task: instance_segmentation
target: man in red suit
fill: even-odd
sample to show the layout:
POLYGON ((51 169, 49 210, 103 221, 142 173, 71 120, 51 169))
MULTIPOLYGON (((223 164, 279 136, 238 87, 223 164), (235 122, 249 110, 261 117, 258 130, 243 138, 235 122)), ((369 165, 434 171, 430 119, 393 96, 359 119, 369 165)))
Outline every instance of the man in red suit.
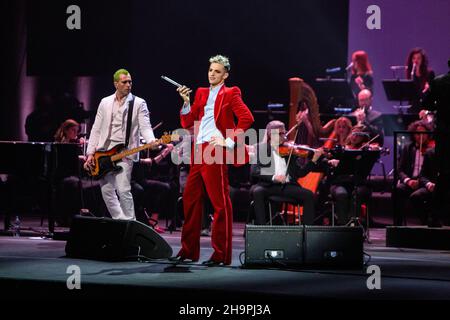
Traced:
POLYGON ((211 201, 214 211, 211 240, 214 252, 210 258, 202 263, 207 266, 226 265, 232 264, 232 208, 229 193, 228 173, 227 166, 224 160, 226 151, 235 151, 239 143, 237 137, 245 132, 252 124, 254 120, 252 114, 241 98, 241 90, 237 87, 227 87, 223 84, 229 75, 230 65, 228 58, 218 55, 211 58, 208 74, 209 88, 198 88, 192 106, 189 97, 190 89, 184 86, 177 89, 184 102, 180 115, 182 127, 187 128, 194 126, 193 156, 190 171, 183 195, 185 221, 182 230, 182 247, 174 260, 182 261, 188 259, 192 261, 198 261, 200 252, 200 238, 202 219, 203 202, 206 194, 211 201), (238 119, 236 124, 234 118, 238 119))

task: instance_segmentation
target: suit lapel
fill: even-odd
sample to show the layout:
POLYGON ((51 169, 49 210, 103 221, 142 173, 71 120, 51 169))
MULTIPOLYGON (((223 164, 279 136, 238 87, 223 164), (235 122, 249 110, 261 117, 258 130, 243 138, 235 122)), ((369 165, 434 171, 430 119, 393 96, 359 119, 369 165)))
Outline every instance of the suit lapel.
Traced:
POLYGON ((214 110, 214 115, 215 121, 217 124, 217 120, 221 111, 222 107, 223 100, 225 95, 225 85, 223 85, 219 91, 219 92, 216 98, 214 110))

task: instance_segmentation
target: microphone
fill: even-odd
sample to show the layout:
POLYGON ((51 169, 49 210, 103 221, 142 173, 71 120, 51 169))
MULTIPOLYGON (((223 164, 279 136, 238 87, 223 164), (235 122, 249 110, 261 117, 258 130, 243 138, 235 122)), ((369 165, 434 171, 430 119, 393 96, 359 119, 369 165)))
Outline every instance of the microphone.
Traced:
POLYGON ((396 70, 407 69, 407 66, 395 65, 394 66, 390 66, 391 71, 392 70, 396 70))
POLYGON ((415 73, 416 68, 416 64, 414 63, 412 67, 411 74, 411 78, 413 78, 415 73))
POLYGON ((325 70, 327 74, 328 73, 336 73, 342 70, 341 69, 340 67, 335 67, 333 68, 328 68, 325 70))
POLYGON ((167 77, 162 75, 161 78, 174 85, 179 88, 180 87, 182 87, 182 85, 167 77))
POLYGON ((354 64, 353 63, 352 61, 345 69, 347 71, 351 68, 352 68, 354 64))

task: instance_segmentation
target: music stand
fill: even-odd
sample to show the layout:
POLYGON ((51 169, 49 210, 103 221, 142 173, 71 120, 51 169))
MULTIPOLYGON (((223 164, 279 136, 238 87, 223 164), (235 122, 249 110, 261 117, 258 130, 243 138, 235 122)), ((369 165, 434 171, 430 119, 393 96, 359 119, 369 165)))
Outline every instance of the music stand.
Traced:
POLYGON ((350 113, 355 105, 355 98, 347 79, 341 78, 316 78, 314 86, 318 97, 321 102, 319 105, 324 106, 325 110, 322 110, 321 113, 350 113))
POLYGON ((412 101, 419 98, 417 88, 415 85, 413 80, 403 79, 386 79, 382 81, 384 90, 389 101, 399 101, 400 105, 396 106, 392 106, 396 109, 401 113, 403 113, 403 109, 410 110, 408 109, 412 106, 410 105, 403 106, 403 101, 412 101))
POLYGON ((367 179, 375 163, 380 158, 380 150, 344 150, 335 157, 340 161, 334 172, 335 176, 344 175, 350 175, 353 186, 352 198, 353 212, 355 216, 351 218, 347 225, 355 224, 362 227, 365 239, 370 243, 369 230, 369 216, 366 217, 366 229, 361 223, 356 215, 358 211, 357 204, 357 192, 358 186, 361 186, 367 179))

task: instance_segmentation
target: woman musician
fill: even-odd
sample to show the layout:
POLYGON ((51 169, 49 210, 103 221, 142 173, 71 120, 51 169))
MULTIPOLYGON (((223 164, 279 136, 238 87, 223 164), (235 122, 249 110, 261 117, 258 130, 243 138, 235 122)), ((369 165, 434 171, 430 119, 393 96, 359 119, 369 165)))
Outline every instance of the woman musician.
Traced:
MULTIPOLYGON (((344 225, 350 220, 349 212, 351 212, 353 216, 358 215, 359 212, 353 212, 355 208, 361 208, 361 204, 367 203, 370 198, 371 194, 370 190, 364 182, 356 184, 351 174, 340 174, 336 175, 332 173, 328 175, 328 183, 331 196, 336 203, 337 224, 344 225), (355 192, 355 206, 353 206, 351 201, 353 192, 355 192)), ((380 150, 379 144, 374 143, 370 143, 370 132, 366 126, 356 126, 352 128, 346 140, 343 150, 380 150)), ((339 165, 340 161, 339 159, 332 159, 327 161, 331 168, 335 168, 339 165)))

